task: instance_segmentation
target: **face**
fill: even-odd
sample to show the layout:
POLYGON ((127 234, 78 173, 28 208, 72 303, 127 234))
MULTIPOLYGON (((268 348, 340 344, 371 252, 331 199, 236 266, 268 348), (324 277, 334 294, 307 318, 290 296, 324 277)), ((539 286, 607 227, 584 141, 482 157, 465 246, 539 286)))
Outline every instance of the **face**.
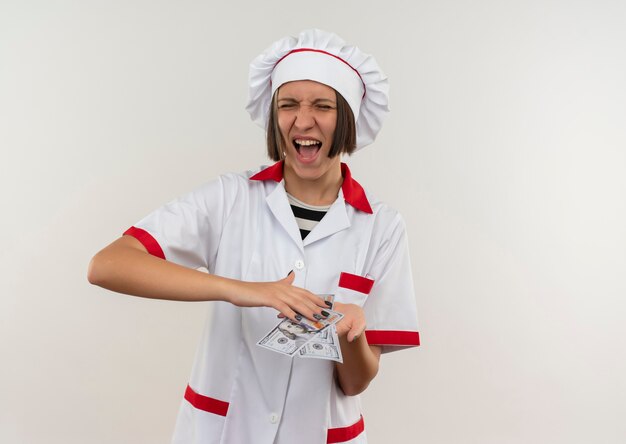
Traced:
POLYGON ((302 326, 291 321, 287 320, 282 322, 280 326, 281 330, 287 331, 297 335, 302 334, 307 332, 305 328, 302 326))
POLYGON ((336 126, 337 112, 336 92, 330 87, 320 83, 308 80, 287 82, 278 89, 277 104, 277 112, 278 124, 284 144, 285 152, 285 167, 294 171, 297 178, 308 180, 316 180, 329 173, 337 173, 340 169, 340 156, 328 157, 331 147, 336 126))

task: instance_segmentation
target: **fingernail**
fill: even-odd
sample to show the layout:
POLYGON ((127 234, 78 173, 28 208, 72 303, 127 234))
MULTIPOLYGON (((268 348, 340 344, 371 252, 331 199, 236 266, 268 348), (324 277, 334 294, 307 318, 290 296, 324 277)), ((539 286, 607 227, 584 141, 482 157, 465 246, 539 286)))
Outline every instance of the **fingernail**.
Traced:
POLYGON ((320 315, 315 313, 314 315, 313 313, 313 317, 317 320, 321 320, 322 319, 322 315, 321 317, 320 315))
POLYGON ((325 301, 325 304, 330 308, 332 308, 333 305, 332 302, 329 301, 325 301))
POLYGON ((322 309, 321 313, 324 317, 328 317, 330 314, 327 312, 323 310, 322 309))
POLYGON ((288 273, 287 277, 291 275, 293 272, 293 270, 292 270, 288 273))
POLYGON ((300 314, 296 314, 295 317, 296 320, 300 321, 302 320, 302 316, 300 314))

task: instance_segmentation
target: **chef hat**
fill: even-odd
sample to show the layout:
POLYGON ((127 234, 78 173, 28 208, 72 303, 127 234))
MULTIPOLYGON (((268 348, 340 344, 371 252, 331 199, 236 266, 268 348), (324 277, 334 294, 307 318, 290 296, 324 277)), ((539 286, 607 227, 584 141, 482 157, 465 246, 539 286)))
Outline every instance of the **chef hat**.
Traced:
POLYGON ((357 137, 357 150, 373 142, 381 127, 383 119, 388 111, 388 80, 372 56, 364 53, 356 47, 348 45, 337 35, 316 29, 302 31, 298 37, 286 37, 274 43, 253 61, 250 66, 249 83, 249 99, 246 108, 255 123, 266 129, 273 94, 284 83, 297 80, 313 80, 332 87, 347 101, 355 117, 357 137))

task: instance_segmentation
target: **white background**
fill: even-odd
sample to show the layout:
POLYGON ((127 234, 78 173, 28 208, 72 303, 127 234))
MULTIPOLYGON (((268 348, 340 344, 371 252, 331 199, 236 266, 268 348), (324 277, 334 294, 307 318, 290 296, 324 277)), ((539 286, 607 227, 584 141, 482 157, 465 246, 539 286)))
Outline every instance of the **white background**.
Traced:
POLYGON ((168 443, 208 305, 152 301, 114 294, 87 284, 86 269, 91 256, 151 210, 223 172, 246 170, 265 162, 263 131, 252 124, 244 110, 249 62, 273 41, 311 26, 333 31, 375 56, 390 78, 392 112, 376 143, 347 160, 357 180, 403 213, 409 229, 423 346, 383 357, 381 372, 366 393, 364 416, 371 443, 622 443, 626 441, 625 279, 626 269, 626 4, 622 1, 387 1, 259 1, 253 2, 1 0, 0 5, 0 195, 2 210, 0 237, 0 443, 168 443))

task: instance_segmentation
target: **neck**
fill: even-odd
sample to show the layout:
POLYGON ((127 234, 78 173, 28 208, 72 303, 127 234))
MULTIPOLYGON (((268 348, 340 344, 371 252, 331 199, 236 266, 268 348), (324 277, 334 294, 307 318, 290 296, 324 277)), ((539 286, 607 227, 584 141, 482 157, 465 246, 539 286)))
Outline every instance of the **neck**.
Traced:
POLYGON ((329 170, 321 176, 316 178, 308 179, 300 177, 285 163, 283 171, 286 191, 297 199, 310 205, 320 206, 331 205, 337 198, 338 194, 343 182, 340 163, 337 163, 337 167, 329 170))

